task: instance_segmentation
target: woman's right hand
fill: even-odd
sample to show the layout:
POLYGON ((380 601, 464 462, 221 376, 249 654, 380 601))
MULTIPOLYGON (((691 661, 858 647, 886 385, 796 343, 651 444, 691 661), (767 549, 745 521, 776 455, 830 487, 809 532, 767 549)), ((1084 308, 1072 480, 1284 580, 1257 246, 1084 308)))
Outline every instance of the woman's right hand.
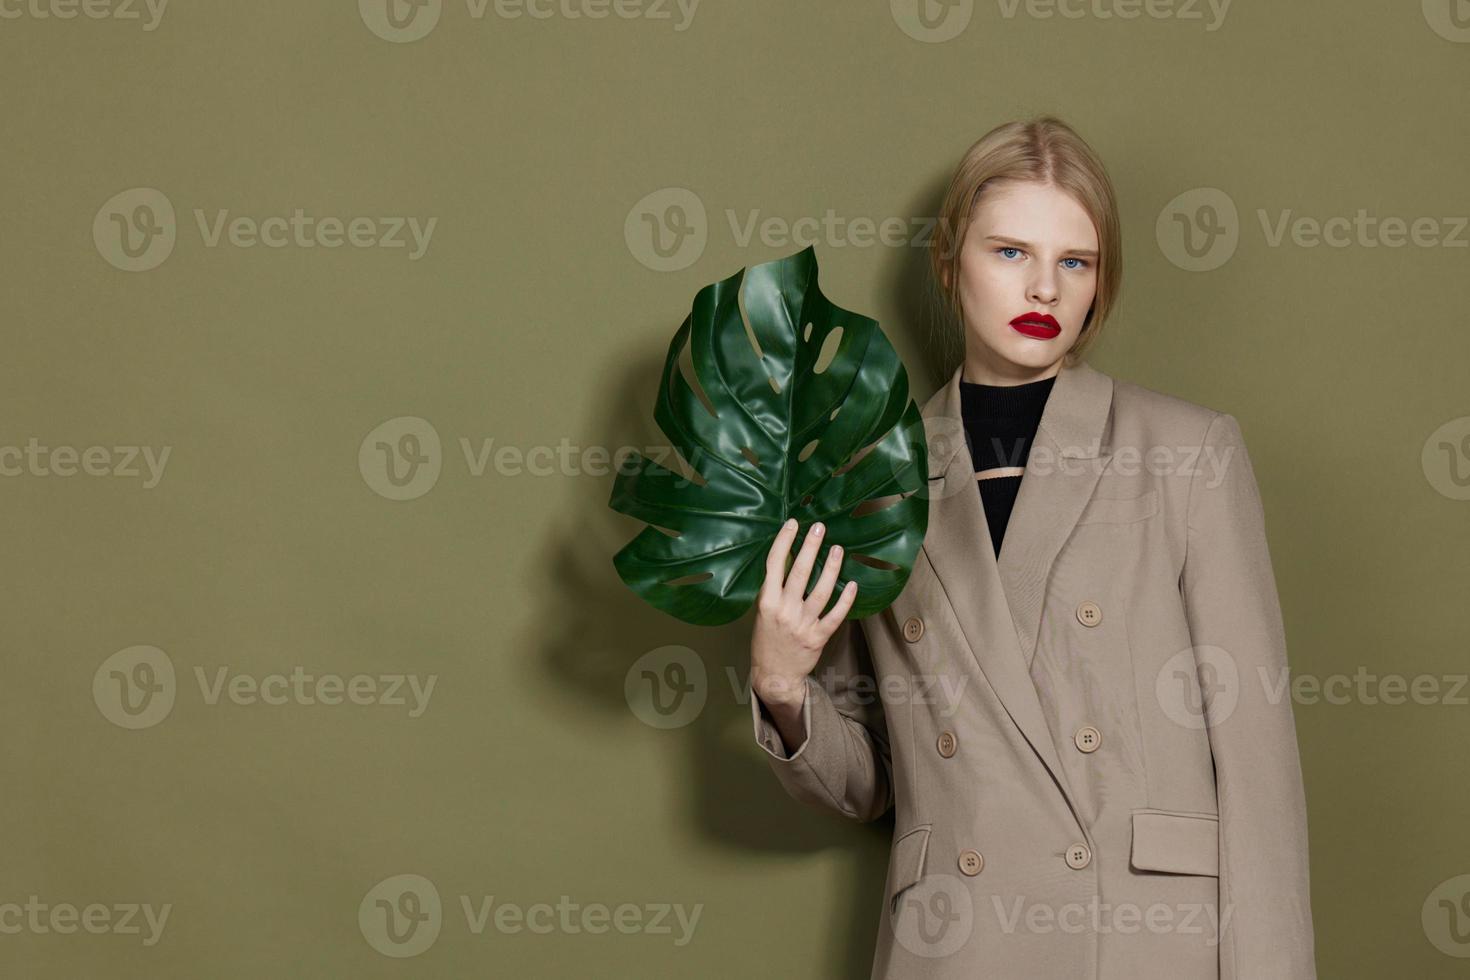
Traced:
POLYGON ((825 530, 820 521, 812 526, 787 575, 784 567, 799 526, 795 519, 790 519, 778 533, 766 558, 766 575, 757 600, 757 615, 752 641, 751 685, 754 692, 780 718, 799 714, 805 695, 805 680, 816 665, 828 640, 842 623, 856 596, 857 584, 849 580, 829 613, 821 614, 830 597, 840 569, 842 554, 841 546, 830 547, 822 572, 809 596, 805 592, 825 530))

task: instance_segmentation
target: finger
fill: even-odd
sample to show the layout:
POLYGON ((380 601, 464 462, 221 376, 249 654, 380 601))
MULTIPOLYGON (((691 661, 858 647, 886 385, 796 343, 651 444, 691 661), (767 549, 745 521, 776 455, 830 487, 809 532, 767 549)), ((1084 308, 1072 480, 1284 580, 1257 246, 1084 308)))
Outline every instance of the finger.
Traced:
POLYGON ((826 616, 819 618, 819 623, 830 632, 834 632, 844 619, 852 606, 857 594, 857 582, 850 579, 843 588, 832 610, 826 616))
POLYGON ((786 599, 798 605, 802 603, 818 549, 824 537, 825 527, 820 521, 810 527, 794 562, 785 584, 784 593, 786 599))
POLYGON ((784 583, 787 558, 798 527, 796 519, 790 519, 783 525, 774 539, 766 559, 766 575, 760 591, 762 597, 769 597, 779 593, 784 583))
POLYGON ((842 561, 842 550, 840 545, 833 545, 828 550, 827 557, 818 581, 805 601, 805 610, 809 618, 813 620, 819 618, 831 595, 842 561))

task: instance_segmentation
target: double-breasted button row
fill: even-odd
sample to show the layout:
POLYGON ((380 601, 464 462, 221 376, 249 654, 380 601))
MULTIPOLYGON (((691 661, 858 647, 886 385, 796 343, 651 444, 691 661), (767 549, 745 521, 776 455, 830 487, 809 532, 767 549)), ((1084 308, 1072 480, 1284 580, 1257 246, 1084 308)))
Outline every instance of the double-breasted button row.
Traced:
POLYGON ((1080 727, 1074 734, 1074 743, 1079 751, 1086 753, 1092 753, 1100 747, 1101 739, 1101 732, 1096 728, 1090 725, 1080 727))
POLYGON ((924 630, 924 622, 918 617, 910 617, 905 620, 902 627, 903 635, 906 641, 910 643, 915 643, 923 636, 924 630))
MULTIPOLYGON (((1092 853, 1088 845, 1082 842, 1078 842, 1069 846, 1065 853, 1065 860, 1068 866, 1076 870, 1081 870, 1090 864, 1092 853)), ((984 857, 975 849, 964 849, 958 856, 958 867, 966 876, 974 876, 980 874, 984 867, 984 857)))
POLYGON ((937 749, 940 755, 945 758, 950 758, 955 754, 957 747, 957 739, 953 732, 945 731, 940 734, 937 740, 937 749))
POLYGON ((1096 627, 1102 622, 1102 611, 1099 605, 1089 599, 1079 604, 1076 610, 1076 617, 1081 624, 1086 627, 1096 627))

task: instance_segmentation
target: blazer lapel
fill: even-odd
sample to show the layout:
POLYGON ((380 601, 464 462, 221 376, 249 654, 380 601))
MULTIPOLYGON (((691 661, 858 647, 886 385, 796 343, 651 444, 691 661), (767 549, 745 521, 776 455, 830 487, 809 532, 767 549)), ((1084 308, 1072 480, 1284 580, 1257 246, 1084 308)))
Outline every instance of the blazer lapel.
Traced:
POLYGON ((929 473, 930 519, 923 548, 952 606, 973 656, 1004 706, 1072 803, 1073 799, 1028 669, 1036 646, 1047 581, 1053 561, 1076 524, 1112 452, 1102 446, 1111 403, 1112 379, 1083 362, 1061 368, 1045 405, 997 563, 964 434, 960 396, 961 366, 922 409, 930 451, 929 473))
POLYGON ((1034 656, 1049 573, 1056 556, 1074 529, 1112 455, 1111 447, 1104 447, 1112 397, 1112 379, 1083 362, 1060 371, 1047 401, 1006 530, 999 559, 999 572, 1028 669, 1034 656))

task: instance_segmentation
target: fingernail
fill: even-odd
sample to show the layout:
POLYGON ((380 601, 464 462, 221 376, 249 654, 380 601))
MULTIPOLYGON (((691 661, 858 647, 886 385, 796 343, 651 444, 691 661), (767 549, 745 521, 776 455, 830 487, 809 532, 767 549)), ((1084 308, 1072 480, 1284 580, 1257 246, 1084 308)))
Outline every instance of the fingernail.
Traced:
POLYGON ((797 523, 795 518, 790 518, 785 522, 784 529, 790 529, 795 528, 797 523))
POLYGON ((812 532, 814 534, 821 535, 824 531, 824 526, 821 522, 817 522, 813 527, 812 532))

